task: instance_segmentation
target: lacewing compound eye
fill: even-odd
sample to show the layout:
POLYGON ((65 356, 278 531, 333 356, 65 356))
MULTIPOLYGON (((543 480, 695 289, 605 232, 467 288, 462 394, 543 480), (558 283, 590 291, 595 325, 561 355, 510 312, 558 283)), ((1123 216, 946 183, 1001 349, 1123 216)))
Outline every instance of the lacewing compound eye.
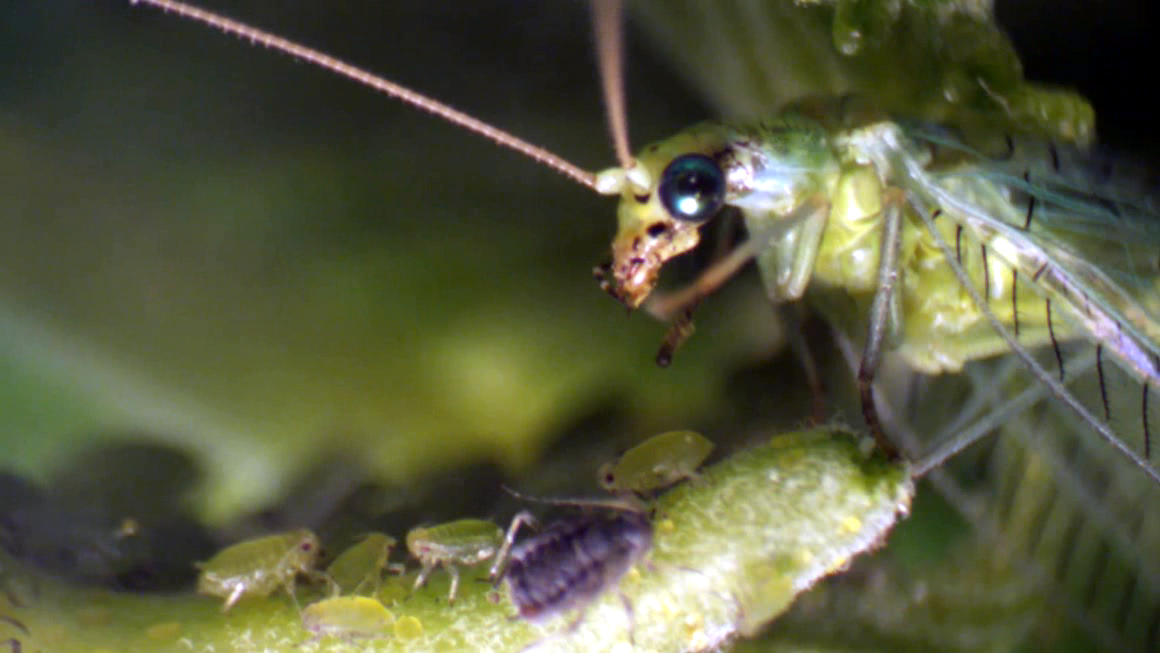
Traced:
POLYGON ((719 166, 709 157, 699 154, 687 154, 674 159, 663 171, 659 188, 660 200, 669 214, 675 219, 690 222, 703 222, 714 216, 723 207, 726 187, 724 174, 719 166))

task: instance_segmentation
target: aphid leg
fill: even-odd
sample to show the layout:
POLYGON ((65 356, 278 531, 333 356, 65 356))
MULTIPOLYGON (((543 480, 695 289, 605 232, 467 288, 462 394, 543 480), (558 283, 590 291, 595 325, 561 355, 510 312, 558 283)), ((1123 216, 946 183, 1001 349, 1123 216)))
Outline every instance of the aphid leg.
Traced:
MULTIPOLYGON (((377 596, 381 590, 382 584, 382 575, 381 570, 377 569, 362 580, 352 593, 357 594, 359 590, 368 579, 372 579, 373 587, 371 596, 377 596)), ((389 563, 383 567, 388 573, 396 575, 403 575, 407 569, 403 563, 389 563)))
POLYGON ((22 645, 20 641, 15 638, 10 638, 4 642, 0 642, 0 644, 9 646, 12 653, 22 653, 22 645))
POLYGON ((451 577, 451 581, 448 598, 449 605, 454 604, 457 593, 459 581, 459 572, 456 566, 445 561, 443 564, 444 569, 446 570, 451 577))
POLYGON ((622 592, 618 592, 620 598, 624 606, 628 622, 628 642, 635 648, 635 611, 630 599, 622 592))
POLYGON ((694 486, 702 486, 705 482, 703 475, 695 470, 689 470, 682 473, 682 480, 687 483, 694 486))
POLYGON ((898 261, 903 207, 906 194, 900 189, 889 189, 883 199, 883 228, 876 289, 870 311, 869 328, 857 376, 858 385, 863 414, 869 430, 879 447, 888 458, 895 461, 900 458, 900 451, 885 434, 878 413, 873 390, 874 376, 880 362, 883 342, 889 329, 896 329, 902 316, 898 305, 899 296, 894 292, 898 277, 898 261))
POLYGON ((233 590, 223 605, 221 611, 223 614, 228 612, 237 602, 243 596, 245 589, 245 584, 239 583, 235 585, 233 590))
MULTIPOLYGON (((584 621, 586 614, 586 608, 581 608, 577 610, 577 616, 569 622, 567 626, 562 630, 546 636, 526 646, 520 650, 520 653, 526 653, 550 641, 573 634, 584 621)), ((518 614, 508 619, 513 621, 520 619, 518 614)))
POLYGON ((489 570, 489 576, 492 580, 494 585, 498 585, 502 578, 501 569, 507 558, 516 536, 518 529, 525 524, 533 528, 538 527, 538 523, 534 516, 528 511, 520 511, 513 519, 505 536, 504 541, 496 555, 493 564, 489 570))
POLYGON ((421 570, 414 583, 412 589, 413 592, 424 586, 430 574, 436 565, 433 562, 423 561, 421 570))
POLYGON ((569 635, 574 633, 584 621, 587 614, 587 608, 584 607, 577 610, 576 616, 570 621, 567 626, 560 634, 563 635, 569 635))
MULTIPOLYGON (((375 588, 374 593, 377 593, 378 589, 379 581, 377 574, 368 573, 351 589, 351 595, 358 595, 363 588, 373 577, 375 588)), ((332 586, 329 582, 328 586, 331 590, 331 596, 339 596, 340 594, 334 593, 333 588, 338 585, 335 582, 332 586)))
MULTIPOLYGON (((338 597, 341 593, 341 588, 337 581, 331 576, 324 572, 316 571, 309 574, 310 578, 323 581, 327 586, 330 597, 338 597)), ((352 590, 352 594, 356 594, 365 579, 352 590)))
POLYGON ((297 599, 296 592, 296 583, 293 575, 282 587, 292 600, 295 608, 298 613, 301 613, 301 607, 297 599))

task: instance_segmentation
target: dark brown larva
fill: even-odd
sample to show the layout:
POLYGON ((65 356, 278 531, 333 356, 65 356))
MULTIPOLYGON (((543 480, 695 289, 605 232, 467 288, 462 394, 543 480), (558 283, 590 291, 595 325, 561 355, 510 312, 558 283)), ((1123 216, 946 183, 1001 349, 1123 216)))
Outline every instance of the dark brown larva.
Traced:
MULTIPOLYGON (((552 524, 542 532, 513 546, 501 577, 507 584, 509 595, 521 618, 536 621, 586 605, 615 584, 651 547, 653 534, 652 525, 646 513, 630 510, 616 510, 582 515, 552 524)), ((514 527, 507 537, 514 538, 514 527)))

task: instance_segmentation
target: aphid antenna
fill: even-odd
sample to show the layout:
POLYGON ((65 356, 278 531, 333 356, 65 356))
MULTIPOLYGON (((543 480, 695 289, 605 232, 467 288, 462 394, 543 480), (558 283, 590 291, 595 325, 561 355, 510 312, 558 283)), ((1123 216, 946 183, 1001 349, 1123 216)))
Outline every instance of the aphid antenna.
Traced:
MULTIPOLYGON (((196 7, 177 0, 130 0, 130 4, 145 4, 216 29, 263 47, 280 52, 298 60, 335 73, 490 140, 497 145, 517 152, 587 187, 597 190, 597 175, 580 167, 549 151, 439 101, 319 51, 213 12, 196 7)), ((596 0, 593 4, 593 13, 602 29, 612 32, 609 38, 616 38, 620 33, 620 0, 596 0)), ((619 100, 606 102, 611 112, 616 105, 621 116, 614 121, 610 113, 610 124, 623 122, 623 93, 619 92, 619 100)), ((618 151, 628 152, 626 129, 621 128, 618 142, 618 151)), ((615 61, 609 69, 619 72, 619 48, 612 48, 617 51, 609 56, 615 61)), ((603 50, 606 37, 598 37, 603 50)), ((631 162, 631 157, 626 155, 622 159, 631 162)), ((606 90, 606 98, 613 92, 606 90)))
POLYGON ((586 508, 602 508, 627 512, 644 513, 648 508, 634 497, 623 496, 611 499, 537 497, 521 493, 503 484, 501 488, 510 495, 518 499, 542 504, 586 508))

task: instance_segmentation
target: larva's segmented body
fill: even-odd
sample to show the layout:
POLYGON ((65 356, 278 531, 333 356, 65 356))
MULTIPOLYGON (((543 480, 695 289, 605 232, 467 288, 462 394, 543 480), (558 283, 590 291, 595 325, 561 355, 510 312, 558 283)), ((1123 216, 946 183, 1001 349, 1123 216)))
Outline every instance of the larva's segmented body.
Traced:
MULTIPOLYGON (((652 548, 653 528, 647 514, 632 509, 584 514, 553 523, 543 531, 512 546, 506 559, 498 560, 492 575, 507 586, 509 596, 521 618, 537 621, 585 606, 618 583, 625 573, 652 548), (502 574, 497 574, 497 566, 505 562, 502 574)), ((508 532, 507 543, 512 542, 519 527, 525 521, 517 517, 508 532)))

